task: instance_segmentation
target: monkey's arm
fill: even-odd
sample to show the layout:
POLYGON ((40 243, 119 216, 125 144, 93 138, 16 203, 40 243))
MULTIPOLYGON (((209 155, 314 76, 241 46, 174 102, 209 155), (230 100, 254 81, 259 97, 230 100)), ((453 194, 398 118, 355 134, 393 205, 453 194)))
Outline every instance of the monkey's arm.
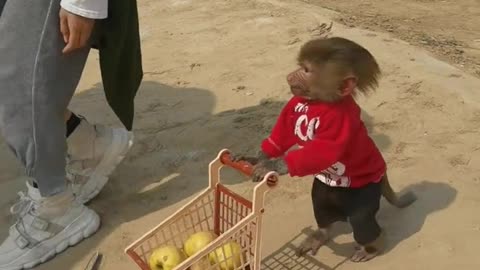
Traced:
POLYGON ((346 113, 341 111, 334 111, 321 117, 321 126, 317 131, 314 139, 306 144, 300 149, 289 152, 284 159, 291 176, 304 176, 318 173, 328 168, 340 159, 346 149, 352 135, 352 128, 350 119, 346 113))
POLYGON ((253 156, 247 155, 242 153, 238 154, 234 154, 232 157, 232 161, 236 162, 237 161, 245 161, 253 165, 256 165, 261 162, 265 160, 268 160, 269 158, 262 150, 258 151, 257 155, 253 156))
POLYGON ((270 172, 270 171, 274 171, 278 173, 279 175, 283 175, 288 173, 288 168, 286 164, 283 159, 279 158, 277 159, 269 159, 261 161, 256 165, 253 168, 253 170, 252 181, 257 182, 263 180, 266 174, 270 172))
POLYGON ((294 133, 294 124, 292 118, 292 114, 294 111, 294 106, 298 103, 295 97, 290 100, 282 110, 271 132, 270 136, 262 141, 261 146, 261 151, 265 155, 270 158, 277 158, 281 156, 297 142, 296 137, 294 133))
POLYGON ((279 158, 262 161, 257 164, 254 168, 253 175, 253 181, 261 181, 267 172, 272 171, 276 171, 281 175, 289 173, 292 176, 305 176, 315 174, 330 167, 342 156, 350 140, 352 132, 351 123, 347 115, 343 112, 334 111, 321 117, 321 126, 317 131, 316 136, 313 140, 304 145, 304 147, 297 150, 290 151, 284 158, 279 158))

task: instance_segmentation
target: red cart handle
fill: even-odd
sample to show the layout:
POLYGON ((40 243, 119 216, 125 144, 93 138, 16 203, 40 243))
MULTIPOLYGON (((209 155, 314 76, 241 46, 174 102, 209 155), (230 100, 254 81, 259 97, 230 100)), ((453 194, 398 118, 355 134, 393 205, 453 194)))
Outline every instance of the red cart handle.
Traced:
MULTIPOLYGON (((253 166, 249 163, 245 161, 235 161, 235 162, 231 160, 231 156, 229 152, 225 152, 220 156, 220 160, 223 164, 239 171, 247 176, 251 176, 253 172, 253 166)), ((267 183, 268 185, 272 187, 276 185, 278 181, 278 177, 274 175, 273 175, 268 178, 267 183)))

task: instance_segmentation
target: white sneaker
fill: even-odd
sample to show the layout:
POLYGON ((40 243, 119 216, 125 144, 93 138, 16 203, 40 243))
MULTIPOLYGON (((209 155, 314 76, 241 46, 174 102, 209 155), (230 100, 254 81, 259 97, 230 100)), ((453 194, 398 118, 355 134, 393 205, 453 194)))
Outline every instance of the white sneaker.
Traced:
POLYGON ((68 146, 67 173, 68 178, 77 201, 83 204, 91 200, 98 194, 108 181, 110 175, 119 163, 123 160, 133 143, 133 134, 125 129, 120 128, 116 129, 109 128, 99 125, 92 125, 83 118, 80 124, 67 140, 68 146))
POLYGON ((41 197, 38 190, 27 184, 28 192, 26 195, 20 191, 20 200, 11 208, 11 212, 16 216, 17 220, 10 228, 8 237, 0 246, 0 270, 15 270, 28 269, 45 262, 67 248, 76 244, 95 233, 98 229, 100 225, 100 218, 94 211, 75 201, 71 191, 67 191, 63 193, 52 197, 46 198, 41 197))

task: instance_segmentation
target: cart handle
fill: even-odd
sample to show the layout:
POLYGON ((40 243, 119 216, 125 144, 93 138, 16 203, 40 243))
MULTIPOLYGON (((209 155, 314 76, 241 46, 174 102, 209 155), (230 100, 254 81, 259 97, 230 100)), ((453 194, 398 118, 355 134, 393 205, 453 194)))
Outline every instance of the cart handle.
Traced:
MULTIPOLYGON (((220 161, 225 165, 237 170, 245 175, 250 177, 253 173, 253 165, 245 161, 232 161, 231 156, 229 151, 225 151, 221 154, 220 159, 220 161)), ((271 175, 267 180, 267 185, 271 187, 275 186, 278 182, 278 177, 275 175, 271 175)))

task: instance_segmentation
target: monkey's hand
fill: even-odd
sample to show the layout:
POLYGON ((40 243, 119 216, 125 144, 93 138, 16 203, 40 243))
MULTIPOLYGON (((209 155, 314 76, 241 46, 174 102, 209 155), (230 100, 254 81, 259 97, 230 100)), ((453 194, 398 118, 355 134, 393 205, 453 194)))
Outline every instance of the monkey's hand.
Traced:
POLYGON ((251 164, 252 165, 256 165, 261 162, 270 159, 261 151, 259 151, 256 156, 250 156, 243 154, 236 154, 232 155, 232 161, 236 162, 241 161, 245 161, 251 164))
POLYGON ((283 159, 274 159, 272 160, 265 160, 261 161, 256 165, 254 166, 253 170, 252 181, 254 182, 258 182, 263 180, 266 174, 272 171, 276 171, 279 175, 283 175, 288 173, 288 169, 287 165, 284 161, 283 159))

